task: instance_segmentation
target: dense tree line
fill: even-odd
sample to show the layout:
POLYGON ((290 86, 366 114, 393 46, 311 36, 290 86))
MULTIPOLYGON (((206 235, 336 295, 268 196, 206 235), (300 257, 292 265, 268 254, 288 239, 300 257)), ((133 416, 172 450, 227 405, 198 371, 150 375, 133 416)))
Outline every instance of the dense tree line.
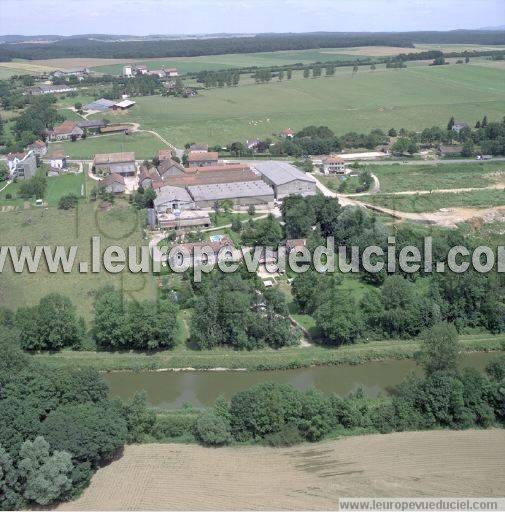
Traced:
MULTIPOLYGON (((169 300, 151 301, 124 300, 120 293, 111 287, 105 287, 95 292, 94 315, 94 324, 91 335, 99 350, 153 350, 161 348, 171 348, 175 345, 179 327, 177 319, 178 306, 169 300)), ((8 318, 10 326, 14 329, 21 348, 28 351, 37 351, 42 350, 57 351, 65 348, 82 349, 86 343, 88 336, 83 318, 77 315, 76 307, 69 298, 57 293, 52 293, 42 298, 37 305, 30 307, 20 307, 16 312, 2 311, 1 322, 3 315, 8 318)))
POLYGON ((31 43, 27 42, 2 45, 0 49, 0 60, 11 60, 15 58, 30 59, 42 59, 72 57, 96 57, 137 59, 141 58, 210 55, 232 53, 268 52, 272 51, 365 46, 385 46, 414 47, 414 43, 463 44, 505 45, 505 33, 501 31, 462 30, 443 32, 353 33, 259 34, 253 37, 244 37, 180 40, 135 41, 107 42, 85 38, 69 38, 50 43, 31 43))

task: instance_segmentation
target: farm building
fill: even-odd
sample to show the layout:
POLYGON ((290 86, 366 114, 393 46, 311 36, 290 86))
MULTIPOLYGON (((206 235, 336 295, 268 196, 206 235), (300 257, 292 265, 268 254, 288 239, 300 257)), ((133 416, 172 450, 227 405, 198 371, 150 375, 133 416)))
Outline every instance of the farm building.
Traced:
POLYGON ((107 175, 104 179, 100 181, 100 186, 104 188, 106 192, 116 194, 120 194, 124 193, 126 189, 124 177, 119 174, 115 173, 110 173, 112 174, 107 175))
POLYGON ((165 160, 173 158, 172 157, 172 150, 170 149, 162 149, 158 151, 157 157, 159 162, 161 162, 165 160))
POLYGON ((101 128, 100 129, 100 133, 102 134, 119 133, 129 134, 130 126, 131 125, 119 124, 114 124, 112 125, 108 125, 101 128))
POLYGON ((82 68, 63 69, 55 70, 55 71, 51 73, 51 76, 58 78, 74 76, 79 77, 83 77, 87 75, 89 75, 90 71, 89 68, 84 67, 82 68))
POLYGON ((114 104, 112 107, 115 110, 126 110, 132 107, 136 104, 136 101, 126 99, 114 104))
POLYGON ((106 99, 102 98, 95 101, 85 105, 84 108, 85 110, 94 111, 105 111, 111 108, 112 108, 115 103, 116 102, 106 99))
POLYGON ((276 199, 281 199, 290 195, 297 195, 306 196, 317 194, 316 180, 311 176, 299 170, 288 162, 278 161, 255 162, 252 168, 261 174, 263 180, 274 189, 276 199))
POLYGON ((106 122, 102 119, 96 119, 92 120, 86 120, 80 121, 77 123, 78 127, 82 129, 87 131, 89 133, 96 133, 100 132, 102 128, 106 127, 106 122))
POLYGON ((152 188, 153 182, 157 182, 161 179, 157 169, 154 167, 147 168, 146 166, 142 165, 139 171, 139 186, 143 187, 144 189, 148 188, 152 188))
POLYGON ((38 85, 28 89, 27 94, 32 95, 54 94, 63 93, 69 92, 78 90, 76 88, 68 85, 38 85))
POLYGON ((121 152, 123 153, 96 154, 94 160, 94 172, 100 174, 117 173, 126 176, 134 176, 136 171, 135 162, 135 154, 132 152, 121 152))
POLYGON ((70 120, 66 120, 61 124, 55 127, 50 133, 50 140, 61 140, 80 139, 84 133, 83 129, 78 126, 78 123, 70 120))
POLYGON ((185 189, 180 187, 164 186, 157 192, 157 196, 154 202, 154 206, 157 213, 166 213, 167 211, 171 212, 174 210, 193 209, 195 205, 193 200, 189 194, 185 189))
POLYGON ((194 143, 196 144, 192 144, 189 149, 190 152, 200 152, 207 153, 208 151, 208 145, 204 144, 194 143))
POLYGON ((274 199, 273 189, 260 179, 255 181, 224 183, 209 184, 188 186, 187 189, 194 201, 196 206, 202 208, 208 208, 213 206, 216 202, 224 200, 231 200, 235 206, 264 205, 273 205, 274 199))
POLYGON ((155 190, 167 185, 179 187, 186 187, 192 185, 203 185, 223 183, 232 183, 248 181, 258 181, 259 178, 257 174, 247 169, 242 170, 232 171, 227 170, 223 171, 204 172, 192 173, 186 173, 180 176, 170 176, 163 180, 152 185, 155 190))
POLYGON ((322 158, 322 172, 325 174, 345 174, 347 170, 346 167, 346 161, 337 155, 329 155, 331 156, 326 156, 322 158))
POLYGON ((44 156, 47 152, 47 147, 46 143, 41 140, 37 140, 27 146, 27 150, 32 151, 33 151, 35 155, 40 157, 44 156))
POLYGON ((218 162, 218 152, 190 151, 188 158, 188 162, 190 166, 195 166, 200 167, 205 166, 216 165, 218 162))
POLYGON ((171 176, 180 176, 185 174, 185 169, 182 165, 175 161, 169 158, 170 159, 165 159, 161 161, 158 167, 158 171, 161 179, 165 179, 171 176))
POLYGON ((211 226, 211 221, 208 213, 204 211, 192 210, 184 210, 176 212, 156 214, 157 223, 160 228, 167 229, 172 229, 183 230, 187 228, 205 228, 211 226))

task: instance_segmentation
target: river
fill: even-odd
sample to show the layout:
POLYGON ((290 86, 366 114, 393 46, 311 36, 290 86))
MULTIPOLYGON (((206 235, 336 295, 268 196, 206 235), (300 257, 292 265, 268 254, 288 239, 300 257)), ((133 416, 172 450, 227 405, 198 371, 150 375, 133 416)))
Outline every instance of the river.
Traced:
MULTIPOLYGON (((355 365, 325 366, 288 370, 266 371, 209 371, 123 372, 107 373, 105 377, 110 387, 111 396, 129 399, 135 392, 144 390, 151 405, 166 409, 178 408, 188 403, 198 407, 211 405, 221 395, 228 399, 235 393, 260 382, 271 381, 290 384, 301 390, 315 388, 327 393, 336 393, 343 396, 361 387, 369 396, 374 397, 387 392, 397 385, 412 371, 421 373, 413 360, 389 360, 355 365)), ((462 366, 471 366, 482 370, 498 352, 490 353, 477 352, 464 354, 460 357, 462 366)))

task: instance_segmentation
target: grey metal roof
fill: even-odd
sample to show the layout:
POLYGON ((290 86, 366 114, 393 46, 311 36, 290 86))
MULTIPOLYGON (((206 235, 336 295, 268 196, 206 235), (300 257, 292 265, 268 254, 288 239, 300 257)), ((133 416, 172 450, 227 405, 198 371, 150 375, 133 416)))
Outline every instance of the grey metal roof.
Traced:
POLYGON ((107 99, 102 98, 98 100, 97 100, 86 105, 85 104, 85 109, 88 110, 105 110, 111 107, 115 104, 115 102, 107 99))
POLYGON ((273 200, 273 191, 271 187, 260 179, 256 181, 221 183, 215 184, 188 186, 188 190, 195 201, 217 200, 228 199, 236 199, 246 197, 271 196, 273 200))
POLYGON ((106 126, 105 120, 101 119, 97 119, 95 120, 84 120, 77 123, 77 125, 81 128, 89 128, 102 127, 106 126))
POLYGON ((266 161, 262 162, 256 162, 251 166, 267 178, 276 185, 281 185, 297 180, 315 183, 315 178, 301 171, 288 162, 280 161, 266 161))
POLYGON ((191 197, 185 189, 181 187, 165 186, 160 188, 154 201, 155 208, 157 208, 168 202, 176 201, 183 202, 192 202, 191 197))

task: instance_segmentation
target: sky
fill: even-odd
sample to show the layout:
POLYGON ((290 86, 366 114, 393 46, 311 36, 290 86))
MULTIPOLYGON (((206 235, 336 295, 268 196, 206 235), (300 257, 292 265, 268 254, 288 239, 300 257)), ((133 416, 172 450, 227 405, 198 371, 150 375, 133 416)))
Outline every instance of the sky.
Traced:
POLYGON ((29 35, 48 34, 67 35, 91 33, 144 35, 153 34, 189 34, 332 31, 393 31, 466 29, 505 25, 505 0, 0 0, 0 34, 16 34, 29 35))

